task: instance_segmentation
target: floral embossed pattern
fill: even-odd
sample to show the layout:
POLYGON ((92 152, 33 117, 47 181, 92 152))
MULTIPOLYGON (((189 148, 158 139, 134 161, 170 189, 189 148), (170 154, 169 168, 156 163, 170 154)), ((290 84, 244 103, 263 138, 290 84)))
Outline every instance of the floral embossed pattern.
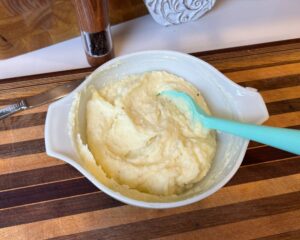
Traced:
POLYGON ((213 7, 215 0, 144 0, 145 3, 150 13, 154 19, 158 23, 166 26, 184 23, 186 22, 193 21, 197 20, 213 7))

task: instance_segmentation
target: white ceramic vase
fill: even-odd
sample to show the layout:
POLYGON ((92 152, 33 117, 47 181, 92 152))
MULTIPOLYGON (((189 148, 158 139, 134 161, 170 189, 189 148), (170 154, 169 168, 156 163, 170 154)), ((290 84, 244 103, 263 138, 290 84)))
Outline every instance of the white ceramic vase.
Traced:
POLYGON ((214 6, 216 0, 144 0, 145 4, 147 7, 149 12, 155 21, 160 24, 165 26, 181 24, 184 23, 197 20, 202 16, 214 6))

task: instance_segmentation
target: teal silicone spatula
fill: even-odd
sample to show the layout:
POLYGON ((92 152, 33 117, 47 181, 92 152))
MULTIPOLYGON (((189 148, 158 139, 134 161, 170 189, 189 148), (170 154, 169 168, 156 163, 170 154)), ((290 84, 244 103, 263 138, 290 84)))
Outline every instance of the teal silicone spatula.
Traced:
POLYGON ((183 100, 184 104, 186 104, 188 108, 191 112, 193 117, 196 121, 200 121, 206 128, 218 130, 233 134, 240 137, 255 141, 278 148, 292 153, 300 155, 300 131, 291 129, 271 127, 252 124, 243 123, 231 120, 223 119, 207 115, 194 101, 192 97, 185 93, 171 90, 163 91, 158 95, 169 97, 168 98, 176 104, 176 100, 183 100))

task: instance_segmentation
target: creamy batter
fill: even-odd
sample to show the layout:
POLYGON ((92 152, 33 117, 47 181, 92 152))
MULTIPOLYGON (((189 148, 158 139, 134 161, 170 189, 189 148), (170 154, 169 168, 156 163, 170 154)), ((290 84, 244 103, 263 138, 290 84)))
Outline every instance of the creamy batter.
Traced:
POLYGON ((184 91, 194 98, 201 107, 209 113, 206 103, 197 89, 180 77, 161 71, 155 71, 137 75, 133 75, 99 89, 89 87, 90 97, 86 106, 86 145, 78 140, 77 145, 82 156, 90 161, 95 161, 96 172, 105 178, 106 184, 118 191, 123 188, 124 192, 133 189, 138 193, 163 197, 172 196, 179 196, 189 190, 207 174, 216 150, 216 142, 215 133, 205 128, 198 122, 193 121, 188 111, 183 111, 167 98, 158 95, 161 91, 170 90, 184 91))

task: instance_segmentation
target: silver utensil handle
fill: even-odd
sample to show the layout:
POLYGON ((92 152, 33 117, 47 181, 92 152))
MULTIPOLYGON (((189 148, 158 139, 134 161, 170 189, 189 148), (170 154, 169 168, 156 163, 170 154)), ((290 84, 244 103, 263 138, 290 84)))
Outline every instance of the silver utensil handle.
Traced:
POLYGON ((0 120, 5 118, 17 112, 28 108, 26 102, 23 100, 20 101, 20 102, 10 105, 4 108, 0 109, 0 120))

